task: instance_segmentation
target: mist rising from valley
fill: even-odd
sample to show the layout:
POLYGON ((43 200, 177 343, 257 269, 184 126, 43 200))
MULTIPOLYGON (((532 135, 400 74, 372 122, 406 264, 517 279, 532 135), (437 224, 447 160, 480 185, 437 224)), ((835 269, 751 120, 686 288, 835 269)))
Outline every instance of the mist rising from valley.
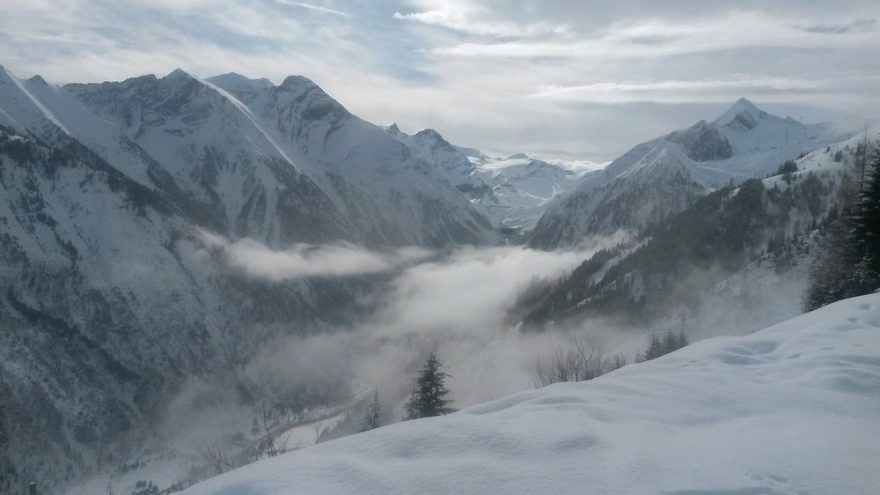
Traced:
POLYGON ((780 275, 772 264, 763 267, 756 265, 734 274, 693 271, 683 285, 705 287, 710 280, 717 283, 709 294, 692 293, 670 305, 665 318, 638 324, 619 315, 586 317, 527 329, 521 326, 523 295, 565 276, 598 251, 614 247, 626 238, 622 234, 596 239, 578 250, 542 251, 521 246, 461 247, 443 253, 417 248, 377 251, 349 245, 299 246, 277 251, 250 239, 233 242, 202 232, 194 241, 178 247, 190 261, 265 283, 287 283, 300 278, 320 277, 332 280, 365 275, 375 277, 376 285, 355 303, 365 311, 347 324, 302 333, 296 330, 262 343, 251 359, 224 379, 193 377, 172 402, 162 420, 162 437, 173 440, 174 447, 197 459, 207 445, 222 445, 251 428, 267 403, 301 414, 302 423, 346 410, 348 425, 342 424, 336 432, 328 427, 326 439, 349 433, 360 424, 364 399, 377 391, 385 423, 399 421, 416 375, 427 353, 436 350, 447 373, 454 408, 463 408, 537 386, 537 364, 579 339, 588 341, 603 356, 622 356, 632 363, 645 348, 650 332, 684 331, 694 340, 730 333, 743 334, 799 314, 807 270, 806 263, 780 275))

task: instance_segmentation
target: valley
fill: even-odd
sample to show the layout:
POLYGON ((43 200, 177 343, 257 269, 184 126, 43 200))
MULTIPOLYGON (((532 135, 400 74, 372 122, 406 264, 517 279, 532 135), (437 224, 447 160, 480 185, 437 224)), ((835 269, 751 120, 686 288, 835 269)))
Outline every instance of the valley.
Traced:
MULTIPOLYGON (((431 128, 407 135, 396 125, 382 127, 356 117, 308 78, 290 75, 279 84, 231 73, 202 79, 179 69, 164 76, 146 75, 115 82, 54 85, 37 76, 23 80, 0 68, 0 323, 1 489, 34 479, 60 493, 169 493, 258 460, 358 433, 374 396, 386 424, 399 422, 422 356, 436 350, 443 358, 455 407, 472 416, 488 401, 536 387, 536 364, 585 335, 600 355, 624 364, 641 360, 651 334, 680 333, 694 341, 755 332, 801 314, 811 268, 837 210, 844 177, 856 169, 865 143, 880 139, 878 126, 853 135, 828 124, 807 124, 768 113, 742 98, 720 116, 639 144, 606 165, 537 158, 521 153, 501 158, 452 144, 431 128)), ((191 493, 213 493, 210 482, 191 493)))

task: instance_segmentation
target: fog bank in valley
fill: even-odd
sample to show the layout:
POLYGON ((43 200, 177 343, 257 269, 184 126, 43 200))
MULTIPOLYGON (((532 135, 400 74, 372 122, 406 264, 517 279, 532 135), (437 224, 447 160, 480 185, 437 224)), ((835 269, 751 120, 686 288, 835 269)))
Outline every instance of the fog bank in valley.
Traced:
MULTIPOLYGON (((266 344, 238 374, 236 382, 208 383, 203 379, 194 380, 172 404, 165 424, 170 432, 185 430, 190 441, 203 444, 221 436, 220 431, 234 432, 249 428, 259 402, 279 403, 309 409, 342 404, 378 391, 386 422, 400 420, 403 404, 427 353, 436 350, 447 373, 453 408, 462 408, 536 386, 536 364, 577 339, 586 339, 607 357, 620 353, 633 362, 637 351, 644 348, 649 331, 678 328, 681 323, 677 308, 654 327, 632 328, 610 319, 592 318, 565 325, 552 325, 537 331, 521 331, 510 311, 524 291, 536 282, 561 278, 598 250, 615 245, 618 237, 598 240, 589 247, 574 251, 545 252, 518 246, 494 247, 462 247, 443 253, 414 248, 376 251, 346 244, 320 246, 300 245, 276 251, 248 238, 233 242, 202 232, 200 247, 191 250, 190 259, 211 257, 242 276, 274 283, 316 277, 331 278, 382 274, 382 279, 361 303, 371 311, 355 324, 316 333, 276 338, 266 344), (248 392, 250 403, 237 390, 243 386, 248 392)), ((798 308, 774 306, 775 313, 761 304, 760 295, 752 303, 732 296, 748 285, 761 293, 792 292, 801 290, 797 273, 779 285, 780 277, 767 277, 767 281, 730 279, 713 294, 701 294, 702 313, 691 315, 687 331, 694 340, 731 331, 732 322, 752 322, 757 327, 783 319, 798 308)))

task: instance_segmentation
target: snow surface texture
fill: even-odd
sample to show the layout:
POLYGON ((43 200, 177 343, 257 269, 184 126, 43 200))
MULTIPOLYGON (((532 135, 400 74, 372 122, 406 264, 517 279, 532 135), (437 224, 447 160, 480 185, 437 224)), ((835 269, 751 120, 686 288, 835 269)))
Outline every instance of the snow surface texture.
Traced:
POLYGON ((746 337, 721 337, 703 341, 654 361, 628 366, 590 382, 566 383, 517 394, 444 417, 406 422, 316 446, 241 468, 188 489, 186 495, 259 495, 305 493, 661 493, 681 495, 875 493, 880 480, 876 467, 880 457, 880 422, 880 294, 846 300, 746 337))
POLYGON ((730 182, 738 183, 750 178, 762 178, 775 172, 784 162, 839 141, 845 137, 826 124, 805 125, 790 118, 781 118, 760 110, 743 97, 712 123, 701 121, 692 126, 638 145, 612 162, 603 170, 586 173, 572 192, 548 207, 532 232, 529 245, 547 249, 576 245, 589 235, 606 234, 620 230, 637 231, 687 207, 699 197, 730 182))

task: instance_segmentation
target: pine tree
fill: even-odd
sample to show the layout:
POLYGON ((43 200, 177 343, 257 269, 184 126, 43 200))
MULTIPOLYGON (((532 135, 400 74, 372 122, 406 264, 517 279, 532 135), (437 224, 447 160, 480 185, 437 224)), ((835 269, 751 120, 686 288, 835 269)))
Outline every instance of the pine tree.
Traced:
POLYGON ((855 177, 847 176, 841 184, 840 214, 827 226, 823 252, 811 271, 811 281, 806 300, 807 309, 812 310, 842 299, 870 293, 880 287, 880 152, 875 148, 870 164, 866 161, 867 152, 859 145, 855 177))
POLYGON ((662 337, 655 333, 650 334, 648 348, 644 354, 637 356, 637 361, 641 362, 657 358, 688 345, 689 341, 683 330, 676 333, 670 330, 665 333, 662 337))
POLYGON ((378 428, 381 424, 381 410, 378 397, 378 390, 375 390, 373 400, 368 411, 361 431, 366 431, 378 428))
POLYGON ((664 346, 660 338, 656 333, 652 333, 649 340, 648 349, 645 351, 644 360, 649 360, 654 359, 663 355, 664 353, 664 346))
POLYGON ((431 352, 428 357, 421 371, 411 396, 406 406, 407 415, 405 419, 412 419, 442 415, 450 413, 454 410, 446 406, 451 402, 446 397, 450 391, 446 388, 445 381, 448 375, 441 370, 441 364, 438 359, 436 352, 431 352))
POLYGON ((663 353, 664 355, 672 352, 680 348, 677 335, 671 330, 668 330, 663 340, 663 353))
POLYGON ((689 340, 687 336, 684 331, 685 330, 680 330, 678 336, 678 348, 682 348, 688 345, 689 345, 689 340))
POLYGON ((806 310, 813 310, 835 301, 849 297, 847 283, 848 247, 846 243, 847 228, 846 209, 838 217, 829 223, 825 228, 821 252, 810 273, 810 283, 806 298, 806 310))
POLYGON ((880 278, 880 146, 874 150, 870 164, 866 163, 860 187, 859 196, 853 223, 853 236, 857 251, 855 255, 858 259, 855 271, 857 290, 860 294, 869 293, 878 288, 878 278, 880 278))

